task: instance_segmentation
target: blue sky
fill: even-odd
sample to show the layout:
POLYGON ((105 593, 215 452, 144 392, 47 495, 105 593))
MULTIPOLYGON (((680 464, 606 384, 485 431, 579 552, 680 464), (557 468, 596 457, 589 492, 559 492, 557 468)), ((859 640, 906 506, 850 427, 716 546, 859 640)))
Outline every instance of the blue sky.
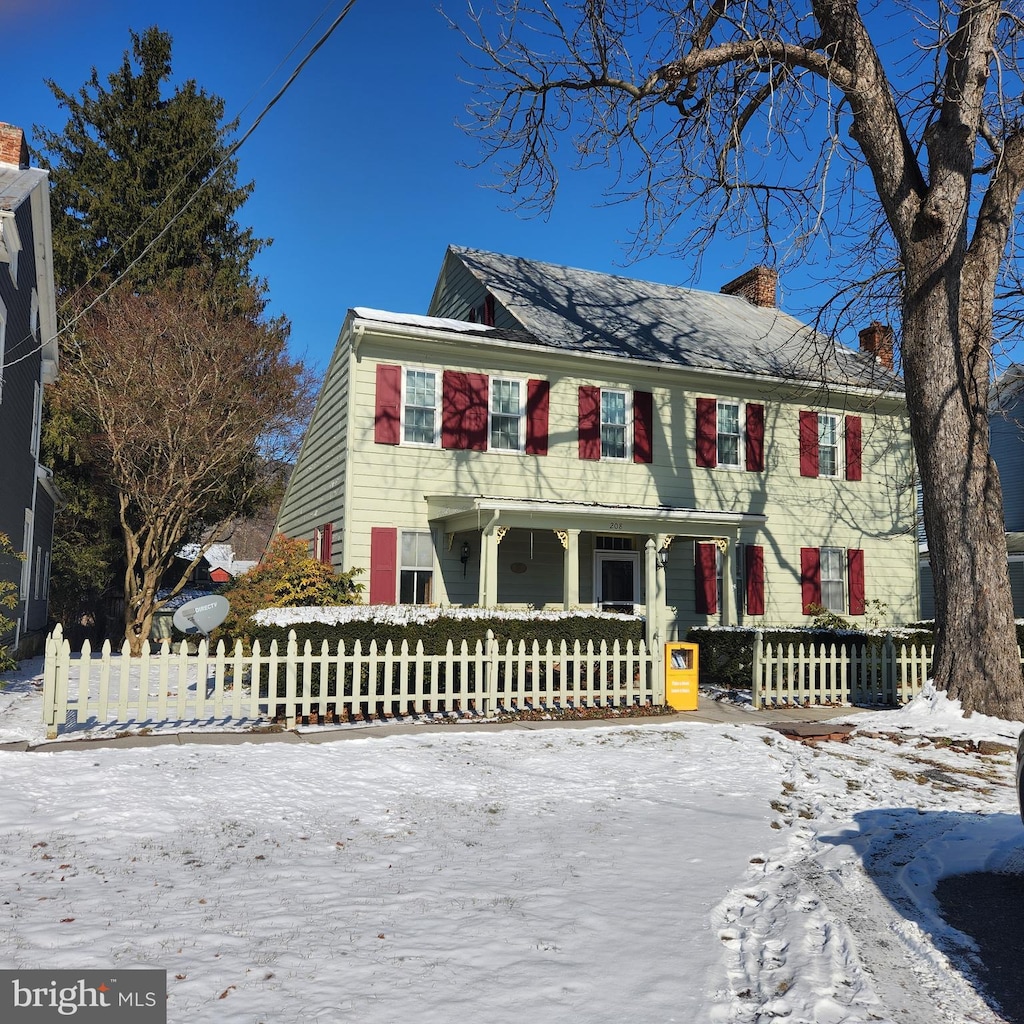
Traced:
MULTIPOLYGON (((581 267, 715 290, 754 262, 739 245, 711 250, 695 276, 695 265, 665 257, 628 265, 625 246, 640 211, 601 205, 601 180, 588 173, 567 174, 553 215, 547 220, 509 213, 507 199, 487 186, 494 181, 488 169, 467 169, 477 158, 477 144, 455 125, 473 94, 460 80, 462 41, 437 12, 433 0, 357 0, 351 13, 239 151, 239 181, 255 181, 255 193, 240 213, 240 221, 274 242, 254 267, 268 281, 271 310, 292 320, 292 350, 320 370, 326 366, 348 307, 359 306, 425 313, 446 246, 455 243, 581 267)), ((95 65, 103 78, 118 66, 130 43, 129 28, 140 32, 153 23, 173 35, 175 79, 191 78, 226 101, 227 118, 239 117, 244 131, 341 9, 345 0, 290 0, 286 3, 240 0, 4 0, 5 76, 18 87, 7 91, 0 119, 27 129, 38 123, 59 131, 67 121, 43 81, 50 77, 68 92, 78 91, 95 65)), ((451 0, 451 11, 461 13, 461 0, 451 0)))

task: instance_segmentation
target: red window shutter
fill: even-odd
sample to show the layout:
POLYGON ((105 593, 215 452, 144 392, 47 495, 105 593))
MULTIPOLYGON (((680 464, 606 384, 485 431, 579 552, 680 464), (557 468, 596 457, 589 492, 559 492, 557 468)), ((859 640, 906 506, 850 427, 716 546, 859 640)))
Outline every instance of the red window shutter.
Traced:
POLYGON ((374 435, 375 443, 396 445, 400 444, 401 408, 401 385, 402 371, 400 366, 378 364, 376 370, 376 385, 374 435))
POLYGON ((859 416, 847 416, 845 422, 846 479, 852 481, 860 481, 862 477, 862 422, 859 416))
POLYGON ((696 449, 697 463, 698 467, 713 468, 717 465, 717 399, 697 398, 696 438, 696 449))
POLYGON ((848 553, 848 571, 849 611, 851 615, 864 615, 866 607, 865 596, 865 579, 864 552, 860 549, 850 549, 848 553))
POLYGON ((746 470, 753 472, 762 472, 764 468, 764 406, 760 404, 746 404, 746 470))
POLYGON ((388 527, 372 527, 371 532, 370 555, 370 579, 369 600, 371 604, 395 604, 397 589, 397 529, 388 527))
POLYGON ((819 472, 819 448, 818 417, 816 412, 810 411, 799 411, 799 440, 800 470, 801 476, 810 477, 817 477, 819 472))
POLYGON ((528 455, 546 455, 548 451, 548 427, 550 386, 548 380, 528 380, 527 385, 526 426, 526 435, 525 450, 528 455))
POLYGON ((488 375, 446 370, 443 375, 442 398, 442 447, 449 449, 485 450, 487 446, 488 394, 488 375))
POLYGON ((653 395, 649 392, 634 391, 633 397, 634 438, 633 449, 633 462, 638 463, 653 463, 653 395))
POLYGON ((821 606, 820 555, 818 548, 801 548, 801 581, 803 614, 810 614, 811 606, 821 606))
POLYGON ((580 386, 578 398, 579 419, 578 428, 579 458, 585 460, 599 460, 601 452, 600 423, 600 388, 591 386, 580 386))
POLYGON ((746 610, 749 615, 763 615, 765 610, 764 567, 764 554, 762 546, 754 545, 747 545, 745 549, 746 610))
POLYGON ((697 613, 713 615, 717 613, 717 546, 713 543, 698 543, 694 544, 695 550, 695 572, 696 588, 695 601, 697 613))
POLYGON ((495 320, 495 301, 493 296, 489 294, 485 297, 484 308, 484 313, 482 322, 486 325, 490 326, 494 326, 495 320))
POLYGON ((321 542, 320 561, 327 566, 332 566, 333 527, 333 523, 325 523, 321 529, 321 542))

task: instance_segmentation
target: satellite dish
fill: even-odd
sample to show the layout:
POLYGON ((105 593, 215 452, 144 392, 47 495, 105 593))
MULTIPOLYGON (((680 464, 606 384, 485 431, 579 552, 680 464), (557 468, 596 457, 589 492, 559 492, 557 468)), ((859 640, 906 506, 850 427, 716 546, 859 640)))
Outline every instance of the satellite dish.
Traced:
POLYGON ((191 635, 197 633, 207 635, 224 621, 230 609, 229 601, 220 595, 209 595, 190 600, 175 611, 172 619, 174 627, 184 634, 191 635))

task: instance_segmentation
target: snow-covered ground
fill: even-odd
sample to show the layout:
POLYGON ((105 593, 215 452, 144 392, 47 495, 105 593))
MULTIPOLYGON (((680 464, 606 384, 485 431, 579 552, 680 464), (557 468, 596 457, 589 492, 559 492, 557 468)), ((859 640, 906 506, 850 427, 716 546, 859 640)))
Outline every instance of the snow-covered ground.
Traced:
MULTIPOLYGON (((1009 751, 979 752, 967 739, 1014 744, 1020 725, 963 716, 943 695, 927 694, 904 710, 856 715, 853 739, 807 747, 754 724, 660 723, 649 718, 608 727, 465 730, 456 725, 407 735, 370 735, 325 744, 201 743, 128 750, 99 746, 83 751, 0 752, 0 968, 166 969, 169 1022, 415 1022, 422 1024, 733 1022, 956 1024, 1002 1020, 977 994, 961 963, 970 941, 944 924, 932 894, 936 881, 947 874, 979 870, 1024 871, 1024 831, 1017 813, 1009 751)), ((14 677, 0 696, 0 740, 43 738, 35 663, 14 677)))

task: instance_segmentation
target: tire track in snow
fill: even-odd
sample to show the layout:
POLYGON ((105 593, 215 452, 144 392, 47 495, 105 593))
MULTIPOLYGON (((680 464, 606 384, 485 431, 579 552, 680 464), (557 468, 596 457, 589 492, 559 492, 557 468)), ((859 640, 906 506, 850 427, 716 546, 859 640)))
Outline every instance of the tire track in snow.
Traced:
MULTIPOLYGON (((772 805, 781 820, 780 846, 751 858, 745 882, 716 907, 710 920, 725 948, 721 971, 709 996, 707 1018, 713 1024, 763 1024, 777 1019, 792 1024, 855 1024, 890 1021, 899 1024, 999 1024, 1003 1020, 989 1008, 915 920, 923 916, 903 882, 905 868, 917 852, 959 824, 957 815, 924 813, 929 789, 908 769, 906 752, 883 742, 811 748, 779 739, 773 741, 778 756, 787 762, 782 797, 772 805), (867 835, 854 823, 865 810, 873 811, 884 826, 867 835), (813 1006, 811 1018, 802 1014, 813 1006)), ((985 788, 970 780, 965 787, 980 799, 985 788)))

